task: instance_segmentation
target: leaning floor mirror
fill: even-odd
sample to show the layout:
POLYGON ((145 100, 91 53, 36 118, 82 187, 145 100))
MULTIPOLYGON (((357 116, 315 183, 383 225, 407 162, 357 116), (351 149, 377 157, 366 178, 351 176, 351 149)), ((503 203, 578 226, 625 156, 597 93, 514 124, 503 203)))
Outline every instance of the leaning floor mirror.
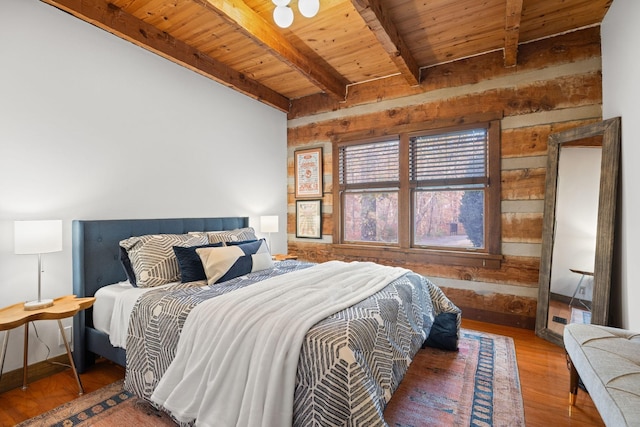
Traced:
POLYGON ((620 117, 551 134, 549 138, 539 282, 539 291, 536 321, 536 334, 558 345, 563 346, 562 336, 565 324, 578 323, 607 324, 612 270, 615 218, 620 150, 620 117))

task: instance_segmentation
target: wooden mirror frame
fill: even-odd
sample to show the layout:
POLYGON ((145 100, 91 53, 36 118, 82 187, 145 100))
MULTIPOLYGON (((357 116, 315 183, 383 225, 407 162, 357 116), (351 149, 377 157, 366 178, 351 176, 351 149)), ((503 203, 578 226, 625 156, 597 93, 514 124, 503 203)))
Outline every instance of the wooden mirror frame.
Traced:
POLYGON ((602 136, 602 151, 598 205, 597 225, 591 317, 591 324, 606 325, 608 321, 609 301, 611 284, 615 218, 620 157, 620 117, 619 117, 549 135, 543 222, 542 247, 539 275, 539 291, 537 308, 535 334, 562 347, 564 337, 548 328, 548 318, 552 259, 554 242, 556 201, 559 158, 561 145, 588 138, 602 136))

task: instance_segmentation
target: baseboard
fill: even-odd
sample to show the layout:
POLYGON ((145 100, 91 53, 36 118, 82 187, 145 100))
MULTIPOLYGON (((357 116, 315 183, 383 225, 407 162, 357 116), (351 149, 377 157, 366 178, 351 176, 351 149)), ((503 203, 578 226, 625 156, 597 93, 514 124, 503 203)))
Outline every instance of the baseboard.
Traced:
POLYGON ((462 309, 462 318, 465 319, 480 321, 484 322, 533 330, 535 329, 535 317, 531 317, 506 313, 497 312, 462 306, 458 308, 462 309))
MULTIPOLYGON (((28 367, 28 373, 27 384, 49 376, 62 371, 69 369, 69 360, 66 353, 52 358, 45 361, 38 362, 28 367)), ((0 394, 15 388, 22 387, 23 383, 23 367, 9 372, 3 373, 0 382, 0 394)))

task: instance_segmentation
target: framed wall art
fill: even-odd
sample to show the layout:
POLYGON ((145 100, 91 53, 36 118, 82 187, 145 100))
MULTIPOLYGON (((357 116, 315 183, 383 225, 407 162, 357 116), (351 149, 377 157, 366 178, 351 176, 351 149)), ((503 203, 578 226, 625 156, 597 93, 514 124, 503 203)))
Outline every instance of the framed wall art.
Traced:
POLYGON ((294 155, 295 169, 295 198, 317 198, 323 196, 323 188, 322 147, 295 151, 294 155))
POLYGON ((321 200, 296 200, 296 237, 305 238, 314 238, 318 239, 322 238, 322 225, 321 204, 321 200))

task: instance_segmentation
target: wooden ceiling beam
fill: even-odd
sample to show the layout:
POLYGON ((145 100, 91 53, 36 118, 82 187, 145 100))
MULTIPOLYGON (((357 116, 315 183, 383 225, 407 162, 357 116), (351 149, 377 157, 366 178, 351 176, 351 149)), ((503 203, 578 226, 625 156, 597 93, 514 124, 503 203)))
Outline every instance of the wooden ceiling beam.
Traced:
POLYGON ((288 98, 232 69, 224 64, 214 59, 127 13, 116 6, 103 0, 40 0, 74 16, 163 57, 222 84, 284 112, 289 112, 290 102, 288 98))
POLYGON ((416 61, 394 23, 391 19, 387 10, 380 0, 350 0, 367 25, 371 30, 394 63, 410 85, 415 86, 420 84, 420 69, 416 61))
POLYGON ((241 0, 193 0, 218 14, 238 31, 243 33, 252 40, 291 67, 295 69, 327 94, 339 100, 345 100, 347 87, 350 82, 341 75, 319 56, 310 56, 313 54, 305 54, 295 47, 277 30, 257 13, 241 0))
POLYGON ((517 63, 517 57, 520 29, 520 25, 522 14, 523 0, 506 0, 505 32, 504 63, 505 67, 514 67, 517 63))

